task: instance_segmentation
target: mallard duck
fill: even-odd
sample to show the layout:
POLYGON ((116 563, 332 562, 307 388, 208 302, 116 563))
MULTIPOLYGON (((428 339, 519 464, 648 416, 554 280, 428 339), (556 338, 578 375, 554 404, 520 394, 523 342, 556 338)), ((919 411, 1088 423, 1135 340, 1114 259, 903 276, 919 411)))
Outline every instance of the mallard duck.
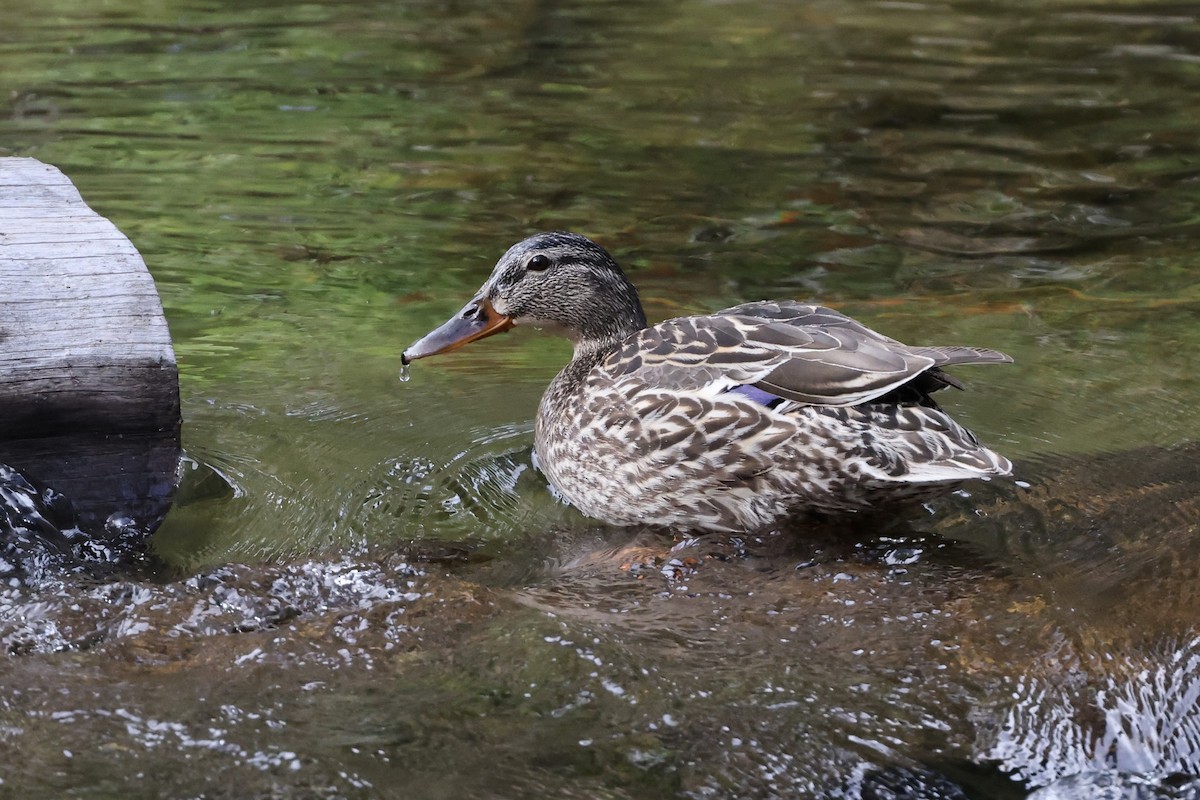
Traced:
POLYGON ((553 231, 532 236, 508 249, 478 292, 459 313, 403 351, 402 363, 446 352, 519 325, 534 325, 566 335, 574 344, 574 357, 547 387, 536 416, 534 460, 559 496, 587 515, 613 525, 654 525, 700 531, 753 531, 794 515, 851 513, 925 500, 951 491, 967 480, 1011 474, 1011 462, 986 447, 939 408, 929 395, 948 386, 962 388, 943 368, 952 365, 1012 362, 1009 356, 990 349, 956 346, 907 346, 829 308, 790 300, 750 302, 710 314, 681 317, 649 326, 636 290, 608 252, 583 235, 553 231))

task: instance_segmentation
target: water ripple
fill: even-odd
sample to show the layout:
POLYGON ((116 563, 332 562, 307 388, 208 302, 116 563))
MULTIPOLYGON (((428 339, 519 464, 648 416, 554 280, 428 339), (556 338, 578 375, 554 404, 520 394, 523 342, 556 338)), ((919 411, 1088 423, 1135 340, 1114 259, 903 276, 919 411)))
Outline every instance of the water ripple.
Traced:
POLYGON ((1179 773, 1192 773, 1200 759, 1200 637, 1139 652, 1080 652, 1064 644, 1028 673, 1010 680, 1012 702, 981 717, 980 759, 994 761, 1032 787, 1049 787, 1063 778, 1086 773, 1135 773, 1146 785, 1179 773))

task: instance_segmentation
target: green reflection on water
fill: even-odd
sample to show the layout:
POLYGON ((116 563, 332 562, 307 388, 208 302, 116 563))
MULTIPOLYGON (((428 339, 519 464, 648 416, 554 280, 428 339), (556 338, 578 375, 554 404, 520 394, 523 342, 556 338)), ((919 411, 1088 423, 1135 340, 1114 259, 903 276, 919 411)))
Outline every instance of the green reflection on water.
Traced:
MULTIPOLYGON (((1194 179, 1194 21, 1042 4, 1001 9, 958 6, 950 13, 898 4, 567 5, 255 4, 53 2, 12 6, 0 50, 8 90, 0 130, 7 151, 56 163, 140 246, 160 287, 181 362, 188 448, 216 463, 242 462, 245 497, 217 514, 205 560, 251 549, 285 554, 348 541, 330 529, 360 501, 338 477, 348 471, 370 484, 406 458, 446 465, 482 431, 529 421, 540 388, 565 357, 563 345, 520 334, 421 370, 403 387, 394 380, 399 350, 458 306, 510 242, 537 228, 575 228, 601 239, 629 266, 655 319, 768 296, 813 297, 836 305, 905 340, 986 344, 1013 352, 1017 367, 965 376, 978 390, 950 401, 965 421, 1016 458, 1048 451, 1090 451, 1178 441, 1197 429, 1200 388, 1185 354, 1197 345, 1197 261, 1189 242, 1199 216, 1194 179), (443 410, 457 430, 430 433, 443 410)), ((399 518, 385 530, 358 531, 369 540, 424 536, 473 537, 470 524, 433 532, 399 518)), ((173 560, 193 560, 167 536, 161 545, 173 560)))

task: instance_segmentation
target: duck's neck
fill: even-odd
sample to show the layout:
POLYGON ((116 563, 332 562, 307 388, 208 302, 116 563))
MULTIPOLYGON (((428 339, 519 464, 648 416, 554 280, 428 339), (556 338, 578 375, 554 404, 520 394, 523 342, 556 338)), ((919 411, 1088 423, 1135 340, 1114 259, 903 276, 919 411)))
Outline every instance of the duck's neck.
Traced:
POLYGON ((631 326, 614 332, 607 336, 585 339, 576 339, 573 343, 574 350, 572 359, 572 363, 579 362, 587 362, 590 368, 597 364, 610 354, 620 348, 626 339, 642 328, 631 326))
POLYGON ((572 360, 556 375, 547 388, 542 399, 539 417, 555 413, 559 410, 575 406, 578 402, 578 395, 585 388, 589 373, 620 347, 629 334, 598 339, 577 340, 572 360))
POLYGON ((647 321, 635 288, 620 274, 609 278, 622 281, 618 287, 608 286, 593 293, 584 311, 573 314, 571 319, 563 321, 563 331, 574 343, 576 360, 588 353, 598 350, 609 352, 634 333, 647 327, 647 321))
POLYGON ((619 349, 630 336, 647 327, 647 320, 634 287, 618 272, 622 292, 609 291, 601 294, 601 298, 615 298, 597 313, 595 304, 592 313, 562 331, 572 340, 574 347, 573 358, 556 376, 546 390, 539 411, 539 425, 545 417, 567 410, 578 403, 577 396, 585 387, 589 373, 611 354, 619 349))

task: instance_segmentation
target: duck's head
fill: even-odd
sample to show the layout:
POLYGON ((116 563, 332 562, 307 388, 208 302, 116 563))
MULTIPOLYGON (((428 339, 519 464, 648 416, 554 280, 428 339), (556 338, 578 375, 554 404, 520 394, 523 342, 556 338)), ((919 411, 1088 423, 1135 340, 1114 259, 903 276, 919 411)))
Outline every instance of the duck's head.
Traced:
POLYGON ((575 341, 576 350, 613 343, 645 327, 647 322, 636 291, 608 252, 584 236, 568 232, 538 233, 511 247, 498 261, 487 281, 459 313, 403 351, 402 363, 454 350, 470 342, 525 324, 552 329, 575 341))

